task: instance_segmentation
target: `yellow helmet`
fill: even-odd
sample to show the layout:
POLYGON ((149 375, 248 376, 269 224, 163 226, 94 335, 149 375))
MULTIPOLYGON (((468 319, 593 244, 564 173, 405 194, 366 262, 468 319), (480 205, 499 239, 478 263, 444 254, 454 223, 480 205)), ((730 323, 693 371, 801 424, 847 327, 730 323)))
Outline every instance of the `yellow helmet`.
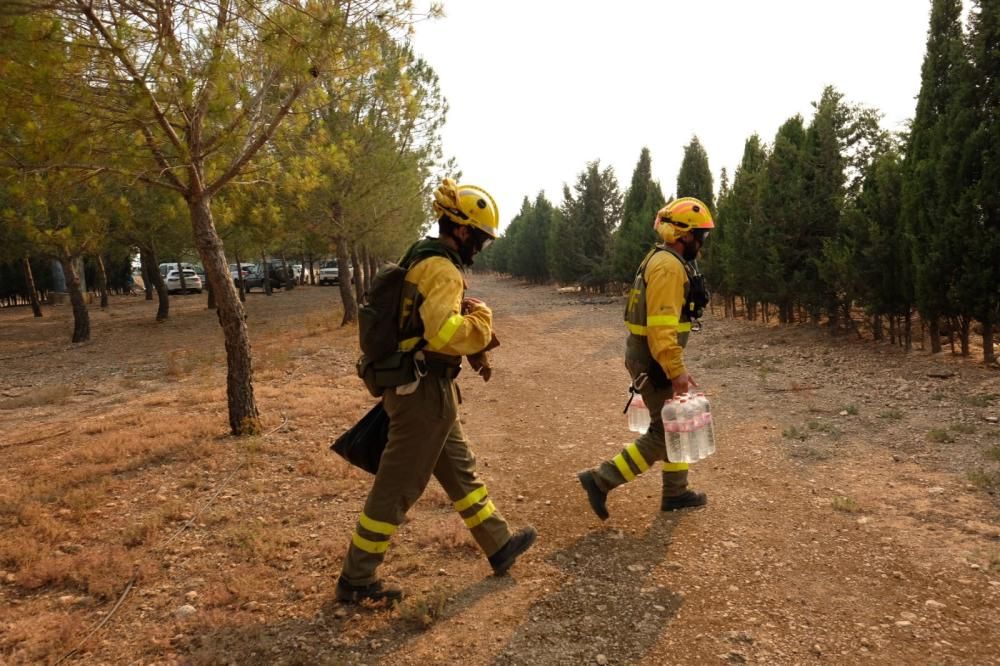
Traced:
POLYGON ((654 223, 654 228, 664 242, 671 243, 683 236, 689 231, 697 229, 711 229, 715 226, 709 209, 701 200, 691 197, 685 197, 671 201, 658 211, 654 223))
POLYGON ((478 186, 466 184, 457 184, 450 178, 445 178, 434 193, 433 207, 438 217, 443 216, 458 224, 471 226, 483 232, 492 239, 496 239, 498 235, 499 216, 497 204, 488 192, 478 186))

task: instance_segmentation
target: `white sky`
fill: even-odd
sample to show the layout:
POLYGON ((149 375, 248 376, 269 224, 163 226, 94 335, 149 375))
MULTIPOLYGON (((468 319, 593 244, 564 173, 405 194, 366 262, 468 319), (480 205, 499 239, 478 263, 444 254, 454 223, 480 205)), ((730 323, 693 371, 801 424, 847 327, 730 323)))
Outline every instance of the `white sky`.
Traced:
POLYGON ((747 138, 755 131, 770 145, 780 124, 798 112, 808 121, 825 85, 834 85, 849 102, 873 106, 885 113, 884 127, 897 130, 915 113, 931 0, 615 0, 445 0, 445 18, 417 24, 414 48, 437 72, 450 109, 443 133, 445 154, 456 158, 464 180, 485 187, 497 200, 504 227, 517 212, 525 194, 532 199, 541 189, 556 206, 562 201, 562 183, 572 184, 590 159, 613 166, 623 193, 627 189, 642 146, 650 147, 654 174, 668 198, 674 191, 684 147, 696 133, 707 153, 718 193, 720 168, 726 167, 731 181, 747 138))

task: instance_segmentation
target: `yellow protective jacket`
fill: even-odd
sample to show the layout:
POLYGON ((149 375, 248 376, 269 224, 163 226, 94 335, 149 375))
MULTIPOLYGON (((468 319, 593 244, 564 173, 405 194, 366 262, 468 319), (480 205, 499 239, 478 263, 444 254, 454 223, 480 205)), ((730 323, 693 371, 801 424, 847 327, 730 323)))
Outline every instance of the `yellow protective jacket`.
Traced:
POLYGON ((691 328, 690 315, 684 306, 689 294, 689 280, 684 260, 671 249, 660 246, 648 254, 637 272, 626 307, 625 320, 629 333, 626 349, 626 363, 634 376, 640 372, 651 372, 650 363, 655 362, 669 379, 686 373, 683 354, 691 328))
MULTIPOLYGON (((433 355, 439 355, 452 364, 459 364, 461 356, 475 354, 486 348, 492 337, 492 311, 483 304, 475 305, 464 316, 461 311, 466 285, 461 272, 450 250, 446 256, 432 256, 419 261, 409 269, 404 282, 401 307, 402 336, 401 349, 407 351, 413 348, 422 337, 428 342, 423 349, 433 355)), ((427 239, 421 243, 440 242, 435 239, 427 239)))

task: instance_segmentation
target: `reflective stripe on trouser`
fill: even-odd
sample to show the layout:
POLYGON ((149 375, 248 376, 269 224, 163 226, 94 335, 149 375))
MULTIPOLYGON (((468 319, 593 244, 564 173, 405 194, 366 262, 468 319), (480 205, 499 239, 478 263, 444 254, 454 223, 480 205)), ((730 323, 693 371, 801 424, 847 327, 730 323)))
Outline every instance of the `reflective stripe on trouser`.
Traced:
POLYGON ((385 556, 394 528, 402 523, 406 513, 424 491, 432 475, 436 477, 453 502, 468 504, 459 512, 469 526, 469 519, 478 517, 480 521, 470 526, 471 533, 486 554, 491 556, 510 539, 510 531, 501 514, 496 511, 475 471, 475 461, 458 421, 456 388, 452 380, 426 375, 413 395, 399 396, 389 389, 384 396, 385 408, 390 418, 389 438, 373 483, 349 546, 341 574, 347 582, 356 585, 368 585, 377 578, 375 573, 385 556))
POLYGON ((593 471, 599 487, 606 492, 633 479, 659 461, 663 461, 662 468, 664 497, 672 497, 684 493, 687 489, 688 463, 672 463, 667 460, 663 425, 661 415, 662 406, 673 395, 670 389, 656 389, 648 382, 641 393, 650 415, 650 425, 647 431, 610 460, 603 462, 593 471))

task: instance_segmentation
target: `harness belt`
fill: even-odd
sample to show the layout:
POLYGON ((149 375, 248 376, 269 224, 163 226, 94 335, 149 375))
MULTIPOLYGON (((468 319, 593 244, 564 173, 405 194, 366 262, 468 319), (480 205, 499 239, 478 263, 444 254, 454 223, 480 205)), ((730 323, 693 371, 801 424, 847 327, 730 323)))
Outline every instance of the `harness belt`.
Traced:
POLYGON ((448 379, 453 379, 457 377, 462 369, 460 364, 452 364, 430 358, 426 358, 424 362, 427 372, 438 377, 448 379))

